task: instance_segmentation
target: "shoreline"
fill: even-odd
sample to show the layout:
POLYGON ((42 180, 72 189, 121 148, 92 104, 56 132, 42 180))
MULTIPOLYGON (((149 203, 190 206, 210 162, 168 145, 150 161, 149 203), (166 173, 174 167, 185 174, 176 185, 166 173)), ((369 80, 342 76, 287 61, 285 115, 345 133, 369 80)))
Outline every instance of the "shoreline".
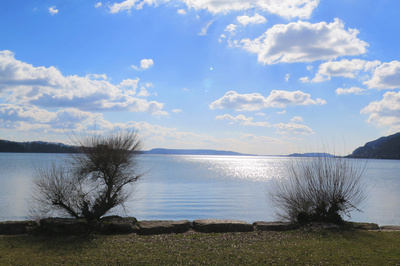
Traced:
POLYGON ((139 221, 132 217, 107 216, 100 220, 88 222, 84 219, 66 218, 48 218, 37 221, 30 220, 22 221, 8 221, 0 222, 0 235, 12 235, 42 233, 49 234, 65 234, 69 235, 96 234, 129 234, 148 235, 171 234, 177 234, 192 231, 203 233, 251 232, 254 231, 273 231, 308 230, 312 231, 321 230, 337 231, 346 230, 362 230, 385 231, 400 231, 400 226, 396 225, 386 225, 380 226, 374 223, 346 222, 342 225, 338 225, 330 223, 314 223, 301 227, 289 222, 283 222, 277 221, 273 222, 259 221, 249 223, 239 220, 205 219, 201 219, 192 221, 186 220, 181 220, 177 221, 171 220, 145 220, 139 221))

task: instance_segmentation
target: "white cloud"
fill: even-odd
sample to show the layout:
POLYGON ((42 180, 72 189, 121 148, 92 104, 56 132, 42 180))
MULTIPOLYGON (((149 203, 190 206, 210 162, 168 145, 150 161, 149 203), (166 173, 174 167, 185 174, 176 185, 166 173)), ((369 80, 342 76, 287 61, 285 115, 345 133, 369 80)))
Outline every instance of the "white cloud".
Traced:
POLYGON ((384 63, 375 69, 371 80, 364 82, 370 89, 393 89, 400 88, 400 62, 398 61, 393 61, 388 63, 384 63))
POLYGON ((176 12, 179 14, 184 15, 187 13, 186 10, 182 9, 180 9, 176 12))
POLYGON ((65 130, 83 131, 88 130, 96 125, 102 128, 108 124, 103 118, 102 114, 82 111, 75 108, 68 108, 53 112, 30 105, 0 104, 0 127, 10 129, 15 129, 21 131, 43 131, 57 133, 64 133, 65 130))
POLYGON ((110 12, 114 14, 117 13, 124 11, 128 11, 128 12, 132 9, 138 9, 136 10, 142 9, 144 5, 152 5, 156 6, 160 3, 168 2, 168 0, 125 0, 125 1, 118 3, 114 3, 110 5, 109 6, 110 12))
POLYGON ((174 109, 170 112, 175 113, 180 113, 183 111, 180 109, 174 109))
POLYGON ((248 10, 249 9, 256 8, 274 14, 284 17, 288 18, 292 18, 296 17, 301 18, 309 18, 314 9, 318 6, 320 0, 232 0, 228 1, 214 0, 182 0, 189 8, 200 9, 206 9, 210 12, 215 14, 218 13, 224 13, 232 11, 248 10))
POLYGON ((213 24, 214 20, 212 20, 208 22, 201 30, 198 34, 199 36, 203 36, 207 35, 207 32, 210 26, 213 24))
POLYGON ((58 13, 60 11, 54 6, 53 6, 49 8, 49 12, 52 16, 58 13))
MULTIPOLYGON (((319 0, 231 0, 227 1, 215 0, 178 0, 181 2, 185 3, 187 7, 197 10, 205 9, 214 14, 221 13, 226 13, 232 11, 236 11, 247 10, 255 8, 286 18, 293 18, 297 17, 306 19, 309 18, 313 11, 319 5, 319 0)), ((168 0, 126 0, 119 3, 114 3, 108 6, 111 13, 116 13, 124 11, 129 11, 132 9, 141 9, 145 5, 153 5, 157 6, 158 4, 168 2, 168 0)))
POLYGON ((297 124, 292 122, 288 123, 289 124, 282 123, 274 125, 274 126, 277 130, 278 135, 279 134, 286 135, 305 135, 314 134, 313 130, 310 128, 304 125, 297 124))
POLYGON ((102 2, 99 2, 95 4, 95 8, 99 8, 102 7, 102 2))
POLYGON ((296 116, 292 118, 291 121, 294 122, 303 122, 303 118, 299 116, 296 116))
POLYGON ((140 62, 140 67, 139 67, 132 65, 132 69, 133 67, 134 69, 139 71, 148 69, 149 68, 154 65, 154 61, 151 59, 142 59, 140 62))
POLYGON ((225 31, 232 33, 234 33, 237 27, 237 25, 233 24, 229 24, 225 29, 225 31))
POLYGON ((147 90, 145 87, 141 87, 139 93, 136 95, 139 97, 147 97, 151 95, 147 90))
POLYGON ((355 29, 344 30, 344 25, 339 19, 335 19, 335 21, 329 24, 322 22, 314 24, 302 21, 294 22, 285 25, 278 24, 269 29, 261 36, 253 40, 247 39, 241 40, 242 48, 249 52, 258 54, 258 61, 264 64, 274 64, 282 62, 290 63, 299 62, 311 62, 319 60, 330 60, 341 56, 358 55, 366 53, 367 43, 358 39, 356 34, 360 33, 355 29))
POLYGON ((254 119, 251 117, 247 117, 241 114, 240 114, 235 117, 232 116, 228 114, 224 114, 216 117, 217 120, 226 120, 233 121, 230 123, 238 123, 243 126, 254 126, 265 127, 269 127, 269 123, 267 122, 253 122, 254 119))
POLYGON ((285 81, 288 82, 290 78, 290 74, 286 74, 285 77, 285 81))
MULTIPOLYGON (((323 63, 319 66, 318 72, 315 76, 310 82, 322 82, 328 80, 330 80, 332 76, 337 77, 339 76, 349 78, 354 78, 358 75, 361 70, 365 72, 373 69, 382 63, 379 61, 368 61, 359 59, 355 59, 351 60, 344 59, 340 61, 331 61, 323 63)), ((303 82, 309 82, 309 79, 307 77, 299 79, 303 82)))
POLYGON ((369 114, 368 122, 375 125, 379 127, 388 126, 392 129, 394 128, 398 129, 400 125, 400 92, 386 92, 383 97, 382 101, 376 101, 372 102, 367 106, 361 110, 361 114, 369 114))
POLYGON ((284 108, 289 105, 305 105, 326 104, 326 101, 321 99, 312 100, 309 94, 299 91, 290 92, 286 91, 281 91, 273 90, 267 98, 258 93, 248 94, 239 94, 234 91, 230 91, 226 93, 223 97, 215 101, 209 105, 210 109, 232 109, 240 111, 246 110, 247 111, 254 111, 259 110, 263 108, 284 108))
POLYGON ((344 94, 354 94, 359 95, 364 93, 365 91, 365 90, 358 87, 353 87, 346 89, 340 88, 336 89, 336 93, 339 95, 344 94))
POLYGON ((2 97, 8 102, 16 104, 30 104, 45 107, 52 107, 63 108, 72 107, 87 111, 92 110, 122 110, 136 112, 148 112, 159 115, 168 114, 163 109, 164 104, 154 101, 149 102, 143 99, 132 97, 137 86, 137 80, 126 80, 117 85, 111 84, 108 80, 104 80, 105 75, 88 75, 84 77, 76 76, 63 76, 59 70, 54 67, 35 67, 29 64, 15 59, 14 54, 10 51, 0 51, 0 97, 2 97), (130 91, 126 89, 131 86, 130 91))
POLYGON ((244 26, 246 26, 249 24, 262 24, 267 22, 266 18, 262 16, 257 13, 252 17, 250 17, 246 15, 240 16, 237 17, 237 21, 244 26))

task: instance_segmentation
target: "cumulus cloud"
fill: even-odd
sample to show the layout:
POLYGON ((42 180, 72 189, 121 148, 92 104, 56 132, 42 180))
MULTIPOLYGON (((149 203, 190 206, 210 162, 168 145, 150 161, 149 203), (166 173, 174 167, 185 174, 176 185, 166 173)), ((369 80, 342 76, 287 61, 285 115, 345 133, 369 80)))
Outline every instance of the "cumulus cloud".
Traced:
POLYGON ((267 22, 266 18, 262 16, 257 13, 252 17, 250 17, 246 15, 240 16, 237 17, 237 21, 244 26, 246 26, 249 24, 262 24, 267 22))
MULTIPOLYGON (((344 59, 340 61, 331 61, 323 63, 319 66, 318 72, 315 76, 310 82, 321 82, 332 79, 330 77, 340 77, 338 76, 349 78, 354 78, 358 75, 360 71, 364 71, 364 72, 372 70, 380 65, 382 63, 379 61, 368 61, 359 59, 355 59, 351 60, 344 59)), ((308 82, 310 81, 308 77, 305 77, 300 79, 303 82, 308 82)))
POLYGON ((234 91, 230 91, 226 93, 223 97, 215 101, 209 105, 210 109, 232 109, 240 111, 254 111, 259 110, 263 108, 284 108, 289 105, 311 105, 320 104, 318 105, 326 104, 326 101, 321 99, 312 100, 310 95, 300 91, 293 91, 295 92, 273 90, 267 98, 258 93, 248 94, 239 94, 234 91))
POLYGON ((336 19, 331 23, 322 22, 314 24, 302 21, 294 22, 285 25, 281 24, 275 25, 269 29, 261 36, 253 40, 247 39, 241 40, 242 48, 249 52, 258 54, 258 62, 265 64, 274 64, 282 62, 290 63, 299 62, 311 62, 319 60, 330 60, 342 56, 358 55, 366 53, 367 43, 357 38, 358 30, 354 29, 345 30, 343 21, 336 19))
POLYGON ((365 84, 371 89, 375 88, 376 89, 393 89, 400 88, 400 62, 398 61, 394 61, 387 63, 383 63, 383 64, 376 68, 371 79, 363 83, 365 84))
POLYGON ((65 130, 81 131, 88 130, 96 125, 102 128, 107 127, 108 124, 104 119, 102 114, 82 111, 75 108, 68 108, 53 112, 42 109, 32 105, 24 105, 0 104, 0 127, 10 129, 14 129, 22 131, 41 131, 57 133, 64 133, 65 130))
POLYGON ((303 118, 299 116, 296 116, 292 118, 291 121, 294 122, 303 122, 303 118))
POLYGON ((267 122, 253 122, 254 119, 251 117, 247 117, 241 114, 240 114, 235 117, 228 114, 224 114, 216 117, 217 120, 227 120, 231 121, 231 124, 236 123, 238 123, 243 126, 252 126, 265 127, 269 127, 269 123, 267 122))
POLYGON ((288 135, 305 135, 314 134, 313 130, 307 126, 291 122, 287 124, 283 123, 282 123, 274 125, 274 126, 277 130, 277 134, 288 135))
POLYGON ((365 91, 365 90, 358 87, 352 87, 347 89, 339 88, 335 90, 337 91, 335 91, 338 95, 345 94, 354 94, 359 95, 364 93, 365 91))
POLYGON ((154 101, 149 102, 145 100, 132 96, 135 92, 137 86, 137 82, 131 80, 123 81, 119 84, 115 85, 104 79, 97 76, 88 75, 84 77, 76 76, 63 76, 61 72, 54 67, 36 67, 30 64, 15 59, 14 54, 10 51, 0 51, 0 96, 4 97, 7 102, 18 104, 28 104, 37 105, 43 107, 77 108, 86 111, 95 110, 114 110, 140 112, 148 112, 159 115, 168 114, 163 109, 164 104, 154 101), (126 89, 130 83, 131 89, 126 89))
POLYGON ((139 67, 132 65, 132 69, 133 68, 136 70, 145 70, 149 68, 154 65, 154 61, 151 59, 142 59, 140 62, 140 67, 139 67))
POLYGON ((54 6, 53 6, 49 8, 49 12, 52 16, 58 13, 60 11, 54 6))
POLYGON ((182 9, 180 9, 176 12, 179 14, 184 15, 187 13, 186 10, 182 9))
POLYGON ((95 4, 95 8, 99 8, 102 7, 102 2, 99 2, 95 4))
MULTIPOLYGON (((186 4, 187 8, 192 8, 196 10, 207 10, 210 12, 215 14, 220 13, 226 13, 232 11, 248 10, 249 9, 256 8, 286 18, 293 18, 297 17, 306 19, 309 18, 313 11, 319 5, 319 0, 231 0, 227 1, 215 0, 178 0, 186 4)), ((116 3, 109 5, 110 13, 116 13, 124 11, 129 11, 132 9, 141 9, 145 5, 156 5, 161 3, 168 2, 168 0, 126 0, 119 3, 116 3)))
POLYGON ((361 114, 369 114, 368 122, 375 125, 379 127, 386 126, 390 127, 391 129, 395 128, 398 129, 400 125, 400 92, 386 92, 383 97, 382 101, 376 101, 372 102, 367 106, 361 110, 361 114))

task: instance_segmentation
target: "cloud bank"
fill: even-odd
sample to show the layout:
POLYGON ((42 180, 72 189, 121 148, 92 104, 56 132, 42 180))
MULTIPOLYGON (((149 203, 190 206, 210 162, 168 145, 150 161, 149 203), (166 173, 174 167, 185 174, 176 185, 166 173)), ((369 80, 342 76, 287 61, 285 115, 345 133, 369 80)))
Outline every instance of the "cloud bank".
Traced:
POLYGON ((158 115, 163 115, 168 114, 163 110, 164 104, 154 101, 148 101, 144 99, 132 96, 136 94, 137 80, 124 80, 119 84, 115 85, 106 80, 106 75, 89 75, 82 77, 76 75, 70 76, 63 76, 61 72, 53 66, 49 67, 36 67, 27 63, 17 60, 12 52, 7 51, 0 51, 0 97, 3 97, 7 102, 22 105, 34 105, 49 108, 57 107, 60 108, 75 108, 86 111, 97 111, 101 110, 116 111, 147 112, 158 115))
POLYGON ((289 105, 321 105, 326 104, 326 101, 321 99, 312 100, 310 94, 305 93, 300 91, 293 91, 295 92, 273 90, 267 98, 258 93, 246 94, 239 94, 234 91, 230 91, 226 93, 223 97, 215 101, 209 105, 210 109, 233 109, 239 111, 254 111, 259 110, 265 108, 285 108, 289 105))

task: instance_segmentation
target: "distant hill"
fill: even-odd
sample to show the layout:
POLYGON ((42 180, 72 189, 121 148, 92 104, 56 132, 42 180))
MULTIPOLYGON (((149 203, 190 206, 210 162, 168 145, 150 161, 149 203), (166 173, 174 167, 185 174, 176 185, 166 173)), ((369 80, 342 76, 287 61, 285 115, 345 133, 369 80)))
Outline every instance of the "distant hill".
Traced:
POLYGON ((336 156, 331 154, 325 153, 296 153, 288 155, 288 157, 334 157, 336 156))
POLYGON ((230 151, 224 151, 205 149, 169 149, 158 148, 147 151, 142 152, 145 154, 170 155, 223 155, 244 156, 250 156, 253 154, 244 154, 236 152, 230 151))
POLYGON ((383 159, 400 159, 400 132, 389 136, 383 137, 376 140, 366 143, 363 147, 360 147, 353 151, 353 153, 347 157, 356 158, 360 158, 383 159))
MULTIPOLYGON (((55 143, 39 141, 27 142, 17 142, 5 140, 0 140, 0 152, 28 153, 76 153, 76 147, 66 145, 62 143, 55 143)), ((158 148, 147 151, 143 151, 142 154, 175 155, 224 155, 241 156, 252 155, 250 154, 244 154, 236 152, 230 151, 223 151, 207 149, 167 149, 158 148)))
POLYGON ((17 142, 5 140, 0 140, 0 152, 5 152, 28 153, 72 153, 76 152, 75 147, 66 145, 61 143, 53 143, 40 141, 26 142, 17 142))

